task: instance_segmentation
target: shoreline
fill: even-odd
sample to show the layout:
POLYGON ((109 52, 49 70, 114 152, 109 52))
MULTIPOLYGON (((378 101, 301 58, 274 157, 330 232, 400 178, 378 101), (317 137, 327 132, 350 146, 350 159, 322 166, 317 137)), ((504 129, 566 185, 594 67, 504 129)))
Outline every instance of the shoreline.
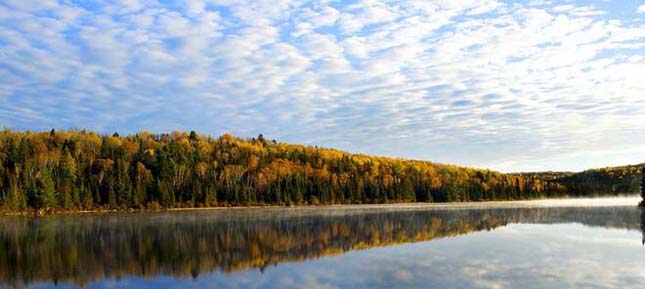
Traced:
POLYGON ((521 208, 544 207, 587 207, 638 206, 641 198, 637 195, 628 195, 624 196, 600 197, 570 198, 558 198, 500 201, 479 201, 457 202, 433 203, 412 202, 400 203, 370 204, 336 204, 314 205, 261 205, 206 207, 185 207, 158 209, 102 209, 88 210, 56 211, 44 210, 20 212, 0 211, 0 217, 25 216, 25 217, 72 216, 116 214, 131 214, 198 211, 229 211, 266 209, 267 210, 276 210, 280 209, 287 210, 325 209, 334 210, 340 209, 347 210, 376 209, 439 209, 490 208, 517 207, 521 208))

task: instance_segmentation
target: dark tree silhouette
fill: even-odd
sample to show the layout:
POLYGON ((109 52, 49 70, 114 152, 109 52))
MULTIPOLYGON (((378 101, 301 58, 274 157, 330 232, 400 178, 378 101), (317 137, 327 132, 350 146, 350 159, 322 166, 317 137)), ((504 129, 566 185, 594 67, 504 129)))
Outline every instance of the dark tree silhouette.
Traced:
POLYGON ((644 165, 641 169, 641 190, 640 194, 642 199, 639 205, 639 206, 644 207, 645 207, 645 167, 644 165))
POLYGON ((641 223, 642 241, 642 245, 645 246, 645 208, 643 208, 642 205, 640 209, 641 213, 641 223))

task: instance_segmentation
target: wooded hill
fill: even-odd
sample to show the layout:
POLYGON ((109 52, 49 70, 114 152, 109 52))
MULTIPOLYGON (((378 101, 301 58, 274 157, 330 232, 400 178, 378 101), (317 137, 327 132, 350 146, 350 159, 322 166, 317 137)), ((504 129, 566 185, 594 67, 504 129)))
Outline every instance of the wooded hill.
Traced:
POLYGON ((577 173, 565 172, 543 172, 514 174, 525 178, 530 177, 538 178, 544 181, 551 181, 556 182, 566 187, 567 194, 573 196, 604 196, 627 195, 638 194, 640 191, 641 169, 645 164, 592 169, 577 173))
MULTIPOLYGON (((420 161, 352 154, 333 149, 282 143, 267 140, 261 135, 251 139, 241 139, 229 134, 216 138, 191 132, 175 132, 168 134, 155 134, 144 132, 128 136, 106 135, 85 131, 20 132, 4 129, 0 134, 0 205, 5 211, 62 210, 128 209, 220 206, 338 204, 512 200, 594 194, 600 193, 620 175, 625 180, 631 177, 630 173, 601 174, 589 174, 589 178, 578 177, 574 174, 561 178, 550 179, 538 174, 503 174, 498 172, 420 161), (589 191, 579 184, 589 185, 589 191), (592 176, 604 176, 597 180, 592 176)), ((630 191, 630 186, 618 186, 607 192, 612 194, 624 189, 630 191)))

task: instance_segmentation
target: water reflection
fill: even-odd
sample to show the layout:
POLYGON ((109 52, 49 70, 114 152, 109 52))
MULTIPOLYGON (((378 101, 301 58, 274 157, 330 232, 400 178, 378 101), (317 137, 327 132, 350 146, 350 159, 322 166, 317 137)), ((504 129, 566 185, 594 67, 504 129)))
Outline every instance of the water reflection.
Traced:
POLYGON ((645 208, 641 207, 639 207, 640 211, 641 221, 640 225, 641 223, 642 241, 642 245, 645 246, 645 208))
POLYGON ((108 278, 140 277, 150 279, 160 276, 194 278, 209 272, 237 272, 244 269, 257 268, 260 273, 268 266, 286 262, 309 260, 355 250, 450 237, 502 227, 512 223, 531 224, 579 223, 588 226, 642 231, 645 245, 645 212, 635 207, 612 207, 590 208, 573 208, 419 209, 320 210, 312 209, 211 211, 181 212, 157 214, 95 216, 87 217, 6 218, 0 223, 0 285, 17 288, 36 283, 73 284, 81 286, 108 278))

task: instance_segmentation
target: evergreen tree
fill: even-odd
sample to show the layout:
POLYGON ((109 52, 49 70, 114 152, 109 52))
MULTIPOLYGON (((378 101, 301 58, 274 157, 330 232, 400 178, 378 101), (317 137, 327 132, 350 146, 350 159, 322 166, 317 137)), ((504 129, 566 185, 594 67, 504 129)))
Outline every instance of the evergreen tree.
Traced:
POLYGON ((52 209, 56 208, 57 203, 55 185, 51 172, 49 168, 45 166, 40 172, 40 177, 37 183, 37 194, 39 202, 40 208, 45 208, 52 209))
POLYGON ((645 207, 645 166, 641 168, 641 184, 640 189, 641 187, 640 195, 642 199, 639 205, 642 207, 645 207))
POLYGON ((70 151, 65 151, 62 159, 60 165, 60 173, 59 190, 62 195, 61 198, 61 203, 64 209, 70 209, 74 207, 78 202, 78 196, 73 196, 77 194, 78 190, 76 190, 76 165, 75 161, 69 152, 70 151))

